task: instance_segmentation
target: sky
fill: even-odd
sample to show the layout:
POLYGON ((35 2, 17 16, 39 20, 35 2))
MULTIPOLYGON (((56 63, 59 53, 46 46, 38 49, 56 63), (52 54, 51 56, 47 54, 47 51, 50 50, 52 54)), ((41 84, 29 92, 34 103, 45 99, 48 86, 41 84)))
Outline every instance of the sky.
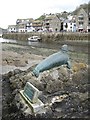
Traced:
POLYGON ((14 25, 16 24, 16 20, 18 19, 22 19, 31 18, 35 19, 39 17, 45 13, 45 14, 54 13, 60 13, 64 11, 71 12, 75 10, 77 6, 78 8, 79 6, 80 5, 84 3, 88 3, 90 0, 0 0, 0 27, 5 29, 8 28, 8 25, 14 25))

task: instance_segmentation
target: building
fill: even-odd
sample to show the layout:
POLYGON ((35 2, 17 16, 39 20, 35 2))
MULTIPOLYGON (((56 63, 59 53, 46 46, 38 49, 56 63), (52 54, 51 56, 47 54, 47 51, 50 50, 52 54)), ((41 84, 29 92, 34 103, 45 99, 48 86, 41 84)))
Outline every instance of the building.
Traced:
POLYGON ((29 18, 27 19, 17 19, 16 21, 17 31, 20 32, 30 32, 32 30, 32 26, 33 18, 29 18))
POLYGON ((81 31, 86 32, 90 32, 90 13, 88 13, 88 10, 83 8, 79 8, 75 13, 76 14, 74 15, 71 14, 75 14, 73 13, 68 13, 65 11, 61 13, 51 14, 52 13, 48 14, 45 14, 43 19, 42 20, 38 19, 37 20, 33 20, 33 18, 23 19, 17 19, 16 21, 16 25, 9 25, 8 28, 8 32, 13 32, 11 33, 18 32, 31 32, 36 31, 40 32, 44 31, 51 32, 58 32, 63 31, 72 32, 81 31))
POLYGON ((2 37, 4 36, 2 35, 7 33, 7 29, 4 29, 0 27, 0 37, 2 37))
POLYGON ((76 23, 78 31, 87 31, 88 21, 88 10, 84 10, 82 7, 77 13, 76 18, 76 23))
POLYGON ((28 30, 26 30, 26 25, 24 24, 20 24, 16 25, 17 27, 17 31, 20 33, 24 33, 28 30))
POLYGON ((8 28, 8 32, 14 33, 17 32, 17 26, 15 25, 9 25, 8 28))
POLYGON ((68 18, 67 21, 67 27, 68 25, 67 30, 69 32, 76 32, 77 31, 76 20, 75 16, 74 15, 70 15, 66 17, 68 18))
POLYGON ((2 28, 0 28, 0 37, 2 37, 3 33, 2 28))
POLYGON ((87 32, 90 32, 90 12, 88 12, 88 21, 87 32))
POLYGON ((32 26, 35 30, 36 31, 42 30, 43 26, 43 22, 40 20, 34 20, 32 24, 32 26))
POLYGON ((44 30, 45 29, 48 31, 54 31, 52 32, 60 31, 61 26, 61 22, 57 15, 55 14, 49 14, 48 16, 47 14, 43 23, 44 30))

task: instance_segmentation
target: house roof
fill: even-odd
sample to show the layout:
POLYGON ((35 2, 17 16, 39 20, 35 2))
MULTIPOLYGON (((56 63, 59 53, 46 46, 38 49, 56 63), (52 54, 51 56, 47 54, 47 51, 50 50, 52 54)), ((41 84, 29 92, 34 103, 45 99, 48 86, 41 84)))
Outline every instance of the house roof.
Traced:
POLYGON ((36 24, 41 23, 43 22, 40 20, 34 20, 33 23, 38 23, 36 24))
POLYGON ((16 25, 8 25, 8 28, 12 28, 16 27, 16 25))
POLYGON ((82 12, 83 13, 88 15, 88 14, 87 10, 86 10, 82 8, 78 11, 78 13, 77 14, 82 12))
POLYGON ((42 25, 42 21, 40 20, 35 20, 34 22, 33 20, 32 26, 35 27, 41 27, 42 25))
POLYGON ((35 27, 41 27, 43 25, 41 24, 37 24, 33 23, 32 26, 35 27))
POLYGON ((56 17, 55 13, 53 16, 53 14, 51 15, 46 16, 45 20, 51 20, 56 17))
POLYGON ((18 24, 27 24, 29 22, 33 22, 33 18, 29 18, 25 19, 17 19, 16 22, 18 24))
POLYGON ((63 23, 69 23, 71 21, 67 19, 63 21, 65 22, 63 23))
POLYGON ((17 27, 20 28, 24 28, 25 26, 25 24, 18 24, 17 27))

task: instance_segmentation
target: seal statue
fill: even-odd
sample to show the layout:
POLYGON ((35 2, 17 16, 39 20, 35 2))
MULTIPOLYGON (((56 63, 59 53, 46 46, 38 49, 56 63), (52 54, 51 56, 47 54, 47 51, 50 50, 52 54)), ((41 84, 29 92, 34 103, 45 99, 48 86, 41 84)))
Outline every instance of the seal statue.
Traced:
POLYGON ((37 78, 39 76, 40 72, 42 72, 50 69, 56 67, 66 64, 66 66, 69 70, 71 67, 71 66, 68 54, 67 55, 68 50, 68 46, 67 45, 63 45, 61 48, 61 51, 58 52, 51 55, 42 61, 37 65, 33 71, 33 76, 34 74, 37 78))

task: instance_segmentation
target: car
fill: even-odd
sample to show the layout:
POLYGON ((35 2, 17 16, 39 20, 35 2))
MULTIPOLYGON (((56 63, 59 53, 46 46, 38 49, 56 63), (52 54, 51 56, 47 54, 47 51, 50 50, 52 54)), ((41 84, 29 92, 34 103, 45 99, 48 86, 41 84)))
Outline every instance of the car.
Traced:
POLYGON ((33 37, 29 37, 28 40, 29 41, 33 42, 37 42, 41 40, 42 39, 38 36, 31 36, 33 37))

